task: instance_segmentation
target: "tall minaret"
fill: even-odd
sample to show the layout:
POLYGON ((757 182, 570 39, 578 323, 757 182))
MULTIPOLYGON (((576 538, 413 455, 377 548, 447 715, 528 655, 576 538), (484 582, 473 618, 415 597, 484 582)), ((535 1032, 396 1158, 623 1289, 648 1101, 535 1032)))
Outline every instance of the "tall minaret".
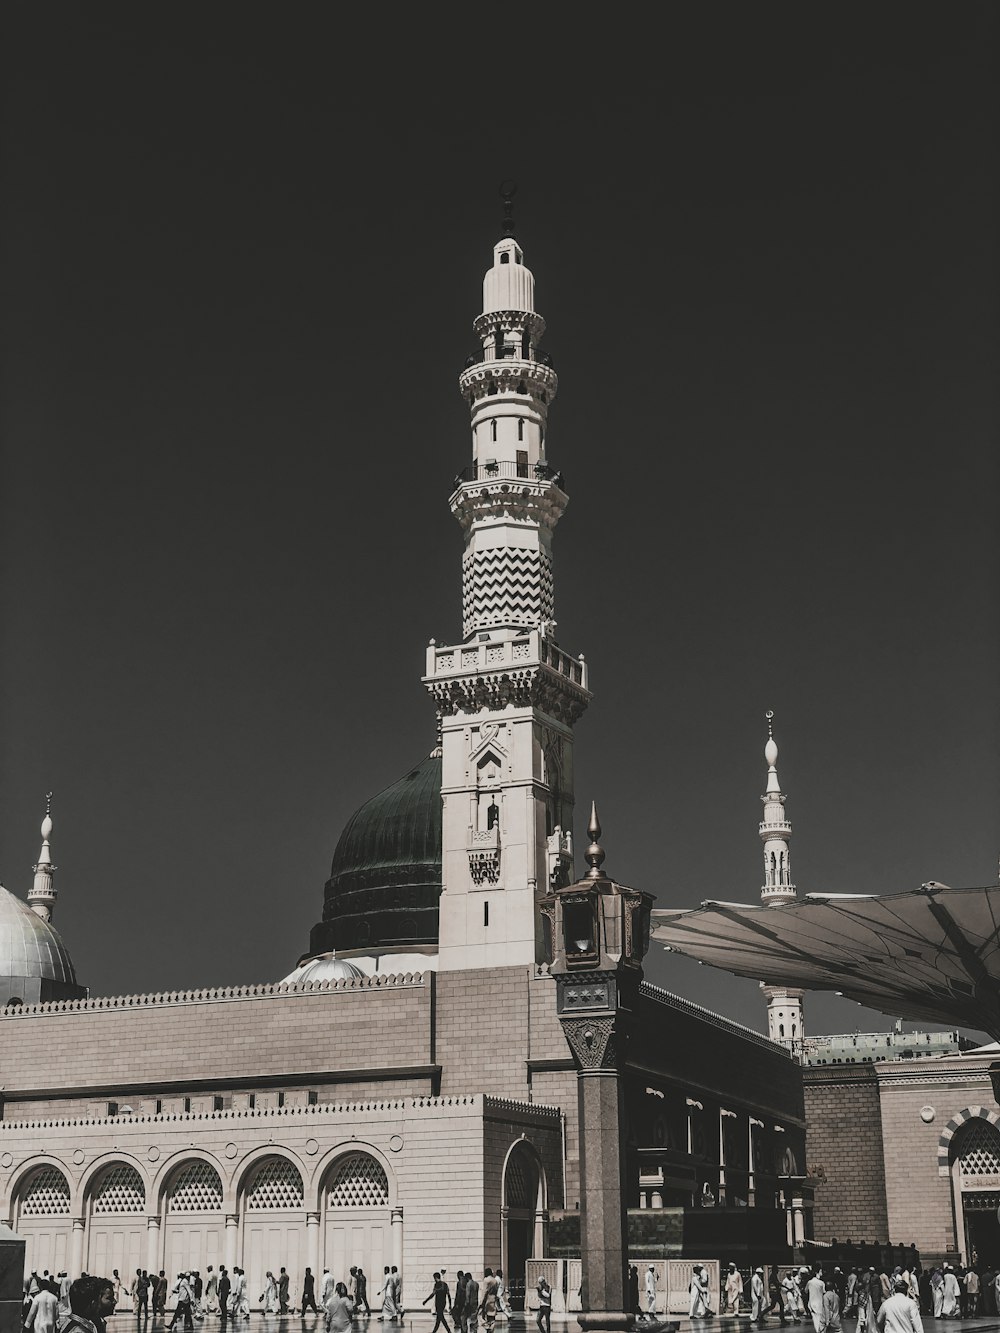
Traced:
POLYGON ((791 881, 789 843, 792 831, 784 810, 785 797, 781 792, 776 766, 778 751, 772 732, 773 711, 766 713, 769 734, 764 753, 768 766, 766 793, 761 798, 764 804, 764 817, 759 826, 759 834, 764 843, 764 883, 761 890, 761 899, 764 904, 777 905, 796 899, 796 889, 791 881))
MULTIPOLYGON (((764 843, 765 882, 761 890, 761 900, 764 905, 779 906, 796 901, 796 890, 791 881, 789 843, 792 831, 784 810, 785 797, 781 792, 776 767, 778 749, 772 733, 773 711, 766 713, 769 733, 764 752, 768 768, 766 791, 761 799, 764 803, 764 817, 759 826, 759 834, 764 843)), ((761 988, 767 1004, 768 1020, 768 1035, 775 1041, 787 1046, 795 1054, 800 1054, 804 1035, 804 991, 798 988, 761 982, 761 988)))
POLYGON ((567 503, 560 472, 547 461, 546 419, 558 385, 550 358, 537 347, 546 325, 534 308, 534 280, 513 231, 512 189, 501 190, 506 204, 503 232, 484 280, 483 309, 473 326, 482 346, 460 375, 459 386, 471 412, 473 464, 457 479, 449 504, 464 533, 462 642, 451 646, 429 645, 424 682, 437 704, 441 727, 443 811, 439 962, 441 970, 533 963, 541 957, 540 901, 551 887, 572 880, 573 726, 590 701, 585 662, 562 651, 555 642, 551 534, 567 503))
POLYGON ((51 807, 52 791, 46 795, 46 812, 41 825, 42 844, 38 861, 33 868, 34 874, 33 886, 27 897, 27 901, 32 910, 47 922, 51 920, 57 892, 54 886, 54 873, 57 867, 52 863, 49 839, 52 831, 51 807))

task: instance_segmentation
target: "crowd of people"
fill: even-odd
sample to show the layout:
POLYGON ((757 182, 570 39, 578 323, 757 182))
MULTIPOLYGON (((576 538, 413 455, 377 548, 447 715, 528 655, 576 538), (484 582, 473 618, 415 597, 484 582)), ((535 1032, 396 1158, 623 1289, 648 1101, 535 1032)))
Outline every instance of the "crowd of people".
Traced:
MULTIPOLYGON (((773 1314, 781 1324, 811 1320, 815 1333, 840 1333, 842 1317, 856 1320, 858 1333, 922 1333, 921 1316, 938 1319, 974 1318, 983 1313, 994 1317, 1000 1312, 1000 1272, 973 1267, 957 1270, 948 1263, 924 1271, 918 1260, 907 1267, 898 1264, 893 1269, 824 1267, 779 1269, 756 1267, 748 1282, 732 1262, 723 1276, 720 1298, 722 1316, 737 1316, 749 1306, 750 1322, 762 1328, 773 1314)), ((707 1319, 715 1313, 710 1307, 708 1278, 704 1270, 696 1265, 690 1284, 690 1317, 707 1319)))
MULTIPOLYGON (((28 1333, 106 1333, 105 1320, 114 1313, 132 1312, 140 1324, 151 1318, 166 1317, 169 1294, 174 1297, 168 1331, 181 1324, 186 1333, 211 1316, 220 1319, 220 1328, 252 1317, 246 1272, 240 1267, 208 1266, 204 1276, 197 1269, 179 1273, 172 1288, 163 1270, 154 1276, 141 1269, 126 1283, 115 1268, 110 1279, 85 1275, 71 1283, 66 1273, 32 1272, 24 1284, 23 1324, 28 1333)), ((453 1293, 444 1269, 434 1272, 432 1289, 422 1303, 434 1302, 434 1332, 454 1333, 447 1317, 451 1314, 455 1333, 479 1333, 480 1318, 485 1333, 492 1333, 497 1320, 509 1318, 511 1308, 502 1270, 485 1269, 481 1284, 471 1272, 457 1271, 453 1293)), ((318 1285, 310 1267, 304 1270, 298 1313, 324 1315, 328 1333, 345 1333, 357 1317, 372 1317, 367 1276, 360 1265, 350 1267, 347 1281, 337 1281, 325 1267, 318 1285)), ((277 1276, 269 1269, 257 1301, 264 1315, 289 1315, 298 1312, 290 1301, 291 1283, 287 1269, 280 1267, 277 1276)), ((401 1275, 396 1265, 385 1265, 379 1292, 378 1322, 401 1322, 405 1314, 401 1275)), ((539 1328, 545 1333, 550 1331, 539 1315, 539 1328)))

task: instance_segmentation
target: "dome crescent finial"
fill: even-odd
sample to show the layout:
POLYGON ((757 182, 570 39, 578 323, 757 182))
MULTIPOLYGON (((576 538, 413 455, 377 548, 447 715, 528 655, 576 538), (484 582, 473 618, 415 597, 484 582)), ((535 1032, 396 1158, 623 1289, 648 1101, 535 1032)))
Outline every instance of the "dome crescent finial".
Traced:
POLYGON ((49 791, 46 795, 46 800, 45 815, 42 822, 40 830, 43 839, 47 841, 51 834, 53 826, 51 816, 51 805, 53 792, 49 791))
POLYGON ((512 214, 512 201, 517 191, 517 182, 512 179, 506 179, 501 182, 499 189, 500 195, 504 202, 503 235, 513 237, 515 233, 515 226, 512 214))

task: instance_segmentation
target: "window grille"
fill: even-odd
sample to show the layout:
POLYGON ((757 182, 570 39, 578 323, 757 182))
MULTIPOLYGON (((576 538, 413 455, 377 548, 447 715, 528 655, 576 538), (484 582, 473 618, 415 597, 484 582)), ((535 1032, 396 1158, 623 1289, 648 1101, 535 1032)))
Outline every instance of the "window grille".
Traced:
POLYGON ((329 1208, 387 1207, 389 1200, 388 1182, 385 1171, 377 1160, 365 1153, 353 1153, 340 1160, 329 1186, 329 1208))
POLYGON ((209 1163, 198 1161, 189 1164, 182 1168, 174 1178, 168 1204, 168 1213, 211 1212, 222 1210, 223 1197, 221 1181, 217 1171, 209 1163))
POLYGON ((20 1216, 41 1216, 68 1215, 70 1211, 70 1190, 66 1179, 62 1172, 53 1167, 45 1167, 32 1176, 22 1196, 20 1210, 20 1216))
POLYGON ((961 1173, 966 1176, 1000 1175, 1000 1134, 994 1126, 987 1121, 978 1117, 969 1121, 959 1134, 955 1136, 953 1151, 959 1160, 961 1173))
POLYGON ((93 1214, 100 1215, 145 1212, 145 1190, 141 1178, 135 1168, 123 1164, 114 1167, 105 1173, 93 1197, 93 1214))
POLYGON ((518 1209, 535 1209, 537 1185, 535 1165, 524 1151, 515 1151, 508 1160, 505 1181, 505 1202, 508 1207, 518 1209))
POLYGON ((304 1205, 304 1190, 300 1173, 291 1162, 280 1158, 272 1158, 266 1160, 255 1173, 246 1194, 246 1206, 248 1211, 265 1211, 287 1209, 301 1209, 304 1205))

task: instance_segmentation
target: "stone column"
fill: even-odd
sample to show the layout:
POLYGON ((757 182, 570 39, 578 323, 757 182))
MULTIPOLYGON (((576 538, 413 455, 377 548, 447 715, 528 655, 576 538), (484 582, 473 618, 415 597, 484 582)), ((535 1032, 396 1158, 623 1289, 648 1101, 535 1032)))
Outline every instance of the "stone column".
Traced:
POLYGON ((147 1223, 146 1269, 151 1276, 155 1276, 159 1271, 160 1265, 160 1215, 148 1215, 147 1223))
MULTIPOLYGON (((537 1209, 534 1215, 532 1258, 538 1258, 547 1257, 548 1251, 548 1231, 549 1215, 547 1210, 537 1209)), ((508 1271, 505 1265, 504 1273, 508 1271)))
POLYGON ((403 1209, 400 1205, 391 1209, 390 1219, 391 1239, 391 1252, 392 1256, 390 1263, 396 1265, 399 1273, 403 1274, 403 1209))
POLYGON ((319 1252, 320 1230, 320 1212, 306 1212, 306 1264, 310 1267, 318 1285, 321 1277, 319 1252))
POLYGON ((83 1269, 83 1262, 85 1231, 85 1218, 81 1216, 72 1218, 72 1229, 69 1268, 69 1276, 74 1279, 80 1276, 83 1269))
POLYGON ((635 1317, 627 1311, 627 1198, 626 1157, 621 1147, 625 1120, 624 1094, 616 1057, 616 1015, 566 1018, 560 1015, 563 1028, 577 1063, 580 1148, 581 1204, 582 1310, 578 1318, 582 1329, 630 1329, 635 1317))
POLYGON ((225 1262, 230 1275, 237 1264, 237 1257, 239 1222, 239 1215, 227 1213, 225 1217, 225 1262))
POLYGON ((805 1230, 804 1207, 803 1199, 799 1196, 792 1196, 793 1245, 800 1248, 803 1244, 805 1239, 805 1230))

